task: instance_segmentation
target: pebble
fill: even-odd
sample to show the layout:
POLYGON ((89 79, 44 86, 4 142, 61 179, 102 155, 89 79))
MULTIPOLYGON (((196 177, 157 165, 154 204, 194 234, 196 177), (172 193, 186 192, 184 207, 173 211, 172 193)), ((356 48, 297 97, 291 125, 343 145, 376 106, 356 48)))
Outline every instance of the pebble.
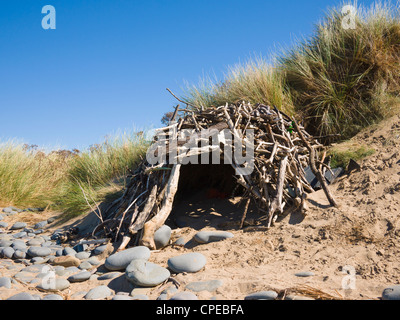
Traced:
POLYGON ((147 260, 150 256, 150 251, 147 247, 143 246, 139 246, 131 248, 116 253, 109 256, 105 261, 105 267, 109 270, 114 271, 126 269, 126 268, 133 260, 138 259, 142 259, 147 260))
POLYGON ((88 280, 91 276, 91 272, 87 271, 83 271, 76 274, 69 276, 67 280, 70 282, 82 282, 88 280))
POLYGON ((84 270, 91 269, 92 267, 92 266, 89 262, 85 261, 83 261, 78 267, 79 269, 84 270))
POLYGON ((149 297, 147 295, 141 294, 136 294, 138 295, 133 295, 131 298, 131 300, 149 300, 149 297))
POLYGON ((41 244, 45 241, 41 238, 36 238, 29 240, 27 243, 28 246, 41 246, 41 244))
POLYGON ((117 277, 122 275, 124 273, 120 272, 108 272, 110 273, 106 273, 102 275, 97 278, 99 280, 109 280, 117 277))
POLYGON ((16 230, 25 228, 28 225, 24 222, 18 222, 14 223, 11 227, 10 230, 16 230))
POLYGON ((112 300, 133 300, 132 297, 125 295, 117 295, 113 296, 112 300))
POLYGON ((14 253, 13 258, 16 259, 25 259, 26 257, 26 252, 25 252, 21 250, 16 250, 14 253))
POLYGON ((86 244, 78 244, 74 246, 73 249, 74 250, 78 253, 86 251, 88 249, 88 245, 86 244))
POLYGON ((44 247, 36 247, 32 246, 34 247, 30 247, 27 252, 28 255, 33 258, 34 257, 43 257, 47 256, 51 254, 51 249, 44 247))
POLYGON ((127 280, 137 285, 145 287, 153 287, 158 285, 166 280, 171 276, 169 270, 158 265, 150 262, 144 259, 135 259, 127 266, 126 271, 126 276, 127 280))
POLYGON ((0 228, 7 228, 8 227, 8 223, 4 221, 1 221, 0 224, 0 228))
POLYGON ((210 281, 193 282, 189 283, 186 285, 186 289, 197 292, 203 291, 207 291, 212 292, 216 290, 218 288, 223 285, 223 281, 221 280, 208 280, 210 281))
POLYGON ((4 217, 1 213, 0 216, 0 221, 4 219, 4 217))
POLYGON ((52 278, 54 279, 49 279, 49 281, 43 281, 36 287, 38 288, 47 291, 61 291, 66 289, 69 288, 70 284, 70 283, 67 279, 61 278, 52 278))
POLYGON ((61 296, 57 294, 47 294, 49 295, 45 295, 42 300, 63 300, 65 299, 61 296))
POLYGON ((85 299, 89 300, 104 299, 112 295, 112 292, 110 288, 104 285, 102 285, 91 289, 84 297, 85 299))
POLYGON ((171 297, 169 300, 198 300, 198 298, 195 294, 191 292, 183 291, 184 292, 180 292, 171 297))
POLYGON ((27 236, 27 232, 23 231, 19 232, 15 234, 14 233, 12 237, 16 239, 22 238, 27 236))
POLYGON ((89 252, 81 251, 83 252, 79 252, 75 254, 75 257, 81 260, 88 259, 90 257, 91 253, 89 252))
POLYGON ((30 293, 26 292, 22 292, 17 294, 16 294, 8 298, 7 300, 36 300, 30 293))
POLYGON ((91 257, 86 260, 86 261, 90 263, 92 265, 96 266, 100 264, 101 262, 95 257, 91 257))
POLYGON ((63 250, 63 255, 68 256, 68 255, 71 256, 75 256, 77 252, 72 248, 70 247, 65 247, 63 250))
POLYGON ((11 246, 13 242, 8 240, 2 239, 4 240, 0 240, 0 247, 9 247, 11 246))
POLYGON ((7 277, 0 277, 0 287, 3 287, 9 289, 11 288, 11 278, 7 277))
POLYGON ((180 246, 184 246, 186 242, 184 237, 181 237, 177 239, 174 243, 174 245, 180 246))
POLYGON ((107 248, 107 245, 101 245, 97 247, 92 251, 94 252, 91 252, 95 255, 99 255, 103 253, 107 248))
POLYGON ((225 240, 226 239, 234 237, 232 233, 224 231, 199 231, 194 237, 195 241, 201 244, 225 240))
POLYGON ((382 293, 382 300, 400 300, 400 285, 395 285, 384 289, 382 293))
POLYGON ((159 249, 164 247, 167 245, 168 245, 171 235, 171 229, 169 226, 165 225, 162 225, 154 234, 154 240, 156 247, 156 249, 159 249))
POLYGON ((313 272, 309 271, 301 271, 303 272, 299 272, 295 274, 295 276, 300 277, 308 277, 316 275, 313 272))
POLYGON ((41 229, 47 225, 48 223, 46 219, 45 221, 41 221, 37 223, 33 226, 33 229, 41 229))
POLYGON ((206 260, 205 256, 200 253, 192 252, 193 253, 188 253, 168 259, 168 267, 174 272, 178 273, 185 272, 189 272, 191 273, 200 271, 206 264, 206 260))
POLYGON ((256 292, 248 295, 243 299, 245 300, 274 300, 276 299, 278 295, 277 292, 273 291, 259 291, 261 292, 256 292))
POLYGON ((13 248, 9 247, 5 247, 2 251, 2 255, 7 258, 11 259, 13 257, 15 250, 13 248))

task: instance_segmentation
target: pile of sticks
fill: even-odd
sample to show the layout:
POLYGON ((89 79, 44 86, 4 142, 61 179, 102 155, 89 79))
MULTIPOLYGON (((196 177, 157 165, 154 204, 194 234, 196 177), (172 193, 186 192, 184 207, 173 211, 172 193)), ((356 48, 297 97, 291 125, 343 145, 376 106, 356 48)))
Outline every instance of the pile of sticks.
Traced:
MULTIPOLYGON (((181 164, 178 160, 181 155, 201 155, 215 151, 212 146, 206 147, 195 147, 188 150, 186 146, 191 137, 186 137, 183 142, 179 138, 180 133, 186 128, 198 137, 206 139, 211 130, 229 130, 235 138, 240 137, 245 150, 246 134, 248 128, 253 132, 254 155, 252 164, 254 168, 250 174, 235 174, 236 182, 246 190, 243 197, 247 200, 240 224, 242 227, 251 199, 255 202, 263 216, 267 227, 271 226, 278 215, 284 212, 284 207, 297 209, 304 215, 307 209, 305 198, 307 194, 314 191, 306 179, 304 170, 308 165, 319 181, 331 205, 336 207, 336 202, 330 193, 322 171, 327 166, 320 157, 324 148, 314 137, 310 136, 297 121, 275 108, 260 104, 242 103, 204 109, 194 109, 187 105, 185 109, 180 109, 178 104, 168 126, 157 130, 157 137, 153 141, 166 144, 166 149, 157 155, 162 162, 151 164, 145 158, 132 174, 123 195, 111 204, 104 216, 100 216, 101 222, 93 232, 94 238, 100 234, 111 237, 116 241, 121 241, 118 250, 122 250, 129 245, 143 245, 155 250, 153 236, 155 231, 164 224, 172 209, 173 201, 178 188, 181 164), (168 156, 172 148, 177 150, 178 157, 168 156), (175 147, 170 144, 171 139, 179 139, 175 147)), ((229 159, 234 170, 249 164, 239 164, 233 159, 229 159)), ((223 157, 223 148, 220 148, 221 160, 223 157)))

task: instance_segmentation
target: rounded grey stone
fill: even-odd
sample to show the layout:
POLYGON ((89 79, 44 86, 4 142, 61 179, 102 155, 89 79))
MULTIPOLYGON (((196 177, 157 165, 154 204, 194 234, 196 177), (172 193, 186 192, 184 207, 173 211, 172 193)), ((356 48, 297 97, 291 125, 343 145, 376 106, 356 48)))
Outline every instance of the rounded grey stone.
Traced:
POLYGON ((42 300, 64 300, 63 297, 57 294, 49 294, 45 296, 44 296, 42 300))
POLYGON ((261 292, 256 292, 248 295, 243 299, 245 300, 274 300, 276 299, 278 295, 277 292, 273 291, 259 291, 261 292))
POLYGON ((1 221, 0 224, 0 228, 7 228, 8 227, 8 223, 4 221, 1 221))
POLYGON ((198 300, 198 298, 195 294, 191 292, 183 291, 184 292, 180 292, 171 297, 169 300, 198 300))
POLYGON ((85 281, 89 279, 91 275, 91 272, 87 271, 83 271, 76 274, 69 276, 67 280, 70 282, 81 282, 85 281))
POLYGON ((96 266, 100 264, 101 262, 97 259, 99 258, 93 257, 91 257, 87 259, 86 262, 88 262, 92 265, 96 266))
POLYGON ((77 252, 72 248, 70 247, 65 247, 63 250, 63 255, 67 255, 66 256, 68 255, 75 256, 77 252))
POLYGON ((137 285, 145 287, 153 287, 158 285, 166 280, 171 276, 169 270, 158 265, 147 261, 143 259, 135 259, 127 266, 126 271, 126 276, 127 280, 137 285))
POLYGON ((25 259, 26 257, 26 252, 17 249, 14 253, 13 258, 16 259, 25 259))
POLYGON ((67 279, 59 278, 54 278, 56 279, 51 279, 42 283, 40 283, 37 287, 37 288, 48 291, 61 291, 66 289, 69 288, 70 284, 70 283, 67 279))
POLYGON ((20 232, 19 232, 13 235, 13 238, 17 239, 22 238, 27 236, 27 232, 23 231, 22 231, 20 232))
POLYGON ((133 260, 138 259, 142 259, 147 260, 150 256, 150 251, 147 247, 143 246, 139 246, 130 248, 120 252, 110 255, 105 261, 105 267, 109 270, 113 271, 122 270, 126 268, 133 260))
POLYGON ((26 292, 22 292, 17 294, 16 294, 8 298, 7 300, 36 300, 30 293, 26 292))
POLYGON ((204 255, 196 252, 191 252, 193 253, 188 253, 168 259, 168 267, 174 272, 179 273, 183 272, 187 272, 191 273, 200 271, 204 267, 206 263, 206 259, 204 255))
POLYGON ((171 229, 169 226, 165 225, 162 225, 154 234, 154 241, 157 249, 159 249, 164 247, 167 245, 168 245, 171 235, 171 229))
POLYGON ((87 259, 89 258, 91 253, 89 252, 81 251, 83 252, 80 252, 76 253, 75 257, 81 260, 87 259))
POLYGON ((180 246, 184 246, 186 242, 184 237, 181 237, 177 239, 174 243, 174 245, 180 246))
POLYGON ((7 258, 11 259, 13 257, 15 250, 13 248, 9 247, 5 247, 2 251, 2 255, 7 258))
POLYGON ((25 228, 28 225, 24 222, 17 222, 13 224, 10 229, 12 230, 16 230, 25 228))
POLYGON ((91 289, 84 297, 85 299, 90 300, 100 299, 104 299, 112 295, 112 292, 110 288, 104 285, 102 285, 91 289))
POLYGON ((41 229, 47 225, 48 223, 46 219, 45 221, 41 221, 35 224, 33 228, 36 229, 41 229))
POLYGON ((113 296, 112 300, 133 300, 132 297, 125 295, 117 295, 113 296))
POLYGON ((400 285, 395 285, 384 289, 382 293, 382 300, 400 300, 400 285))
POLYGON ((28 248, 27 254, 31 257, 43 257, 47 256, 51 254, 51 249, 46 247, 33 247, 35 246, 28 248))
POLYGON ((149 300, 149 297, 147 295, 143 294, 136 294, 138 295, 133 295, 131 298, 131 300, 149 300))
POLYGON ((296 272, 295 276, 300 277, 308 277, 316 275, 313 272, 309 271, 302 271, 297 273, 296 272))
POLYGON ((9 289, 11 288, 11 278, 7 277, 0 277, 0 287, 3 287, 9 289))
POLYGON ((20 240, 14 240, 11 246, 14 250, 19 250, 24 251, 24 250, 26 251, 27 250, 27 246, 24 241, 20 240))
POLYGON ((225 240, 226 239, 234 237, 232 233, 224 231, 199 231, 194 237, 195 241, 201 244, 225 240))
POLYGON ((73 249, 78 253, 86 251, 88 249, 88 245, 86 244, 78 244, 74 246, 73 249))
POLYGON ((13 242, 8 240, 2 239, 4 240, 0 240, 0 247, 10 247, 13 243, 13 242))
POLYGON ((93 254, 95 255, 98 255, 102 253, 107 249, 107 245, 101 245, 97 247, 93 250, 93 254))
POLYGON ((102 275, 97 278, 99 280, 109 280, 117 277, 122 275, 124 273, 120 272, 108 272, 110 273, 106 273, 102 275))

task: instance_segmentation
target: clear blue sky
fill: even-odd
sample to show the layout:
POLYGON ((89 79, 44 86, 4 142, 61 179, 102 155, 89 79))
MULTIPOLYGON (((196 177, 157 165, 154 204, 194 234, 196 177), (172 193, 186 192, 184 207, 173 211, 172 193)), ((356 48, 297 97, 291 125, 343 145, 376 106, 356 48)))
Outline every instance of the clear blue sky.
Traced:
MULTIPOLYGON (((160 118, 176 104, 175 99, 166 91, 167 87, 180 96, 185 82, 196 83, 203 74, 215 74, 221 78, 228 65, 233 65, 256 54, 267 56, 281 46, 289 46, 296 38, 309 35, 317 21, 322 18, 328 7, 339 5, 340 1, 315 0, 311 1, 210 0, 45 0, 0 0, 0 141, 16 138, 26 143, 53 148, 84 148, 119 130, 126 131, 160 126, 160 118), (43 5, 53 5, 56 10, 56 30, 43 30, 41 23, 44 16, 41 12, 43 5)), ((359 4, 368 4, 372 1, 359 1, 359 4)))

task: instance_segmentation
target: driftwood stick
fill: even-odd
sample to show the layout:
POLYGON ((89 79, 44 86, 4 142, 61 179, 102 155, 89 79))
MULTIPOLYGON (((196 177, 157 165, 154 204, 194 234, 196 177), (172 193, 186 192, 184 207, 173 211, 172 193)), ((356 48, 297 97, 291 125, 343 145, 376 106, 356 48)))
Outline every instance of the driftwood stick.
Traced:
POLYGON ((279 170, 276 187, 276 194, 271 203, 269 207, 268 216, 268 223, 267 227, 270 227, 272 222, 273 217, 276 211, 282 212, 283 210, 282 202, 282 198, 284 183, 286 173, 286 169, 288 162, 288 158, 286 155, 283 160, 281 160, 279 168, 279 170))
POLYGON ((139 215, 139 216, 135 222, 135 223, 130 225, 129 228, 129 232, 133 235, 137 233, 137 231, 141 229, 146 221, 152 210, 155 204, 157 197, 157 185, 154 185, 148 199, 146 204, 143 210, 139 215))
POLYGON ((327 183, 324 176, 322 174, 317 168, 315 162, 315 150, 305 138, 302 132, 299 128, 297 122, 293 119, 294 126, 300 137, 303 142, 306 146, 309 151, 310 155, 309 157, 310 161, 310 167, 313 173, 317 178, 321 185, 329 202, 331 205, 336 207, 338 206, 328 187, 327 183))
POLYGON ((142 245, 146 246, 151 249, 156 249, 153 237, 155 231, 164 223, 172 209, 173 200, 177 191, 180 172, 181 164, 175 164, 172 169, 162 207, 158 213, 150 220, 144 224, 144 231, 143 236, 141 241, 142 245))
POLYGON ((246 217, 250 202, 251 198, 249 197, 246 202, 243 214, 241 220, 240 224, 239 229, 242 229, 243 227, 244 222, 246 217))

